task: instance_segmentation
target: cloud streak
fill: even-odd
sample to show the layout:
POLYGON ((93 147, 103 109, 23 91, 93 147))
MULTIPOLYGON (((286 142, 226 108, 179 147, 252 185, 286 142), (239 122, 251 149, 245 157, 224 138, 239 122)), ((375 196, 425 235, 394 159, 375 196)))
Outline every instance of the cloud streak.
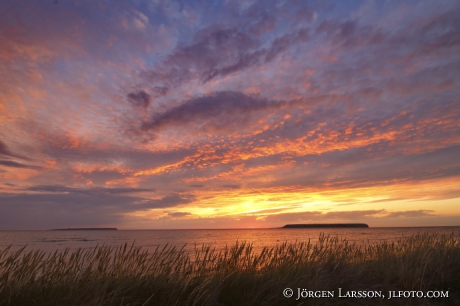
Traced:
POLYGON ((266 48, 256 35, 251 35, 247 32, 243 32, 237 28, 213 25, 196 33, 189 45, 177 47, 159 66, 154 69, 142 72, 141 76, 152 86, 168 89, 197 78, 204 84, 216 78, 231 75, 258 65, 263 65, 272 61, 280 54, 295 44, 306 42, 310 39, 309 30, 304 28, 274 38, 266 48))
POLYGON ((157 130, 167 126, 186 126, 190 124, 212 125, 215 127, 219 126, 222 127, 244 121, 254 112, 280 108, 288 104, 285 102, 272 102, 256 96, 246 95, 239 92, 216 92, 209 95, 189 100, 178 106, 172 108, 162 113, 155 114, 149 122, 145 122, 141 125, 142 130, 157 130))

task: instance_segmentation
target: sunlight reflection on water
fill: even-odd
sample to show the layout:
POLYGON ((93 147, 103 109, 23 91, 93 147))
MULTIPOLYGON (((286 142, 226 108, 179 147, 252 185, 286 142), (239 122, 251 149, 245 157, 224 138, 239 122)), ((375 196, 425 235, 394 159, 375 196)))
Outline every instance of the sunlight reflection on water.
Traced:
POLYGON ((87 249, 102 245, 107 246, 117 247, 125 243, 134 244, 150 251, 155 250, 158 246, 162 247, 166 244, 179 247, 186 245, 185 250, 193 252, 195 245, 200 248, 204 245, 210 245, 218 250, 228 246, 233 246, 237 241, 252 243, 255 251, 259 251, 264 247, 272 247, 283 243, 306 242, 310 239, 315 242, 321 233, 334 237, 345 238, 351 243, 364 244, 385 241, 394 241, 403 236, 409 236, 428 232, 448 235, 460 232, 460 227, 419 227, 415 228, 375 228, 361 229, 338 228, 332 229, 244 229, 163 230, 129 230, 107 231, 0 231, 0 251, 11 245, 11 251, 15 251, 26 245, 26 250, 41 250, 47 252, 53 252, 57 250, 63 250, 69 247, 72 251, 80 248, 87 249))

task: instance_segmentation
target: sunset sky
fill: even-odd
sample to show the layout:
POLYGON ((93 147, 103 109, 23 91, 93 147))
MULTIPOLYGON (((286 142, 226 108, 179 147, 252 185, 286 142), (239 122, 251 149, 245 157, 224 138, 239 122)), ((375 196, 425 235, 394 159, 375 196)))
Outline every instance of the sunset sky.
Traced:
POLYGON ((250 1, 177 1, 163 0, 109 1, 21 1, 5 0, 0 2, 0 229, 46 229, 62 227, 116 227, 120 229, 280 227, 288 223, 364 222, 372 226, 421 226, 460 225, 460 1, 250 1))

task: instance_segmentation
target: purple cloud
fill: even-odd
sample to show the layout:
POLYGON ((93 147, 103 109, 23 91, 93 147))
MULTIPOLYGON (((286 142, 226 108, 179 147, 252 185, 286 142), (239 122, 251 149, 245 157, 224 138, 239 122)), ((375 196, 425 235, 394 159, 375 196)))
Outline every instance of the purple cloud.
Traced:
POLYGON ((178 126, 187 125, 191 123, 197 123, 201 124, 209 120, 212 124, 222 126, 235 124, 235 121, 244 121, 246 116, 254 112, 280 108, 289 104, 286 102, 273 102, 256 96, 246 95, 242 93, 229 91, 227 92, 217 92, 201 97, 188 100, 183 103, 164 112, 153 115, 151 121, 142 123, 142 130, 157 130, 167 126, 178 126))
POLYGON ((141 90, 141 91, 136 92, 132 92, 127 95, 128 100, 134 105, 136 106, 140 106, 146 108, 148 107, 151 101, 151 96, 147 93, 146 92, 141 90))

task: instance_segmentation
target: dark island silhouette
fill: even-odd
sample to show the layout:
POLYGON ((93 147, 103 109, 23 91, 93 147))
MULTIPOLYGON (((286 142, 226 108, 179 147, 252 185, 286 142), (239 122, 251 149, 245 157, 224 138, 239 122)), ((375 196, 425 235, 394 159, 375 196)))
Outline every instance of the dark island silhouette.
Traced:
POLYGON ((370 227, 366 224, 362 223, 334 223, 330 224, 288 224, 282 227, 283 228, 368 228, 370 227))
POLYGON ((90 230, 94 231, 95 230, 117 230, 117 228, 62 228, 58 229, 50 229, 53 230, 90 230))

